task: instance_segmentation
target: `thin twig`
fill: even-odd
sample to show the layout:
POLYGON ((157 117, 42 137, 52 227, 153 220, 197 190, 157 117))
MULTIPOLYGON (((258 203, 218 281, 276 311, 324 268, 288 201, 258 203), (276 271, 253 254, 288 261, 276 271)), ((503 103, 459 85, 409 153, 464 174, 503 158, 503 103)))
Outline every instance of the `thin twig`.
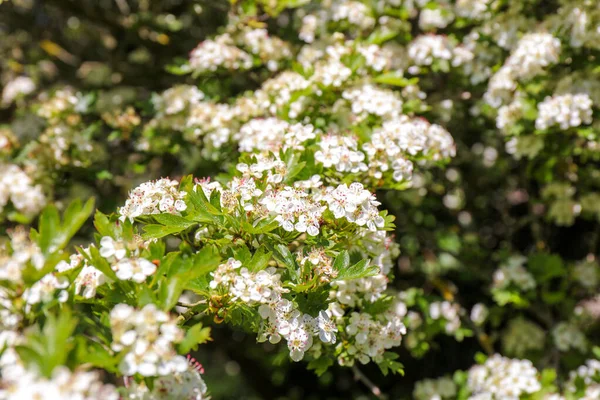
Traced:
POLYGON ((206 299, 204 299, 194 303, 186 303, 178 301, 177 304, 177 306, 188 308, 191 308, 201 304, 205 304, 206 303, 206 299))
POLYGON ((353 365, 352 369, 355 375, 355 379, 360 381, 368 387, 373 394, 378 398, 384 400, 388 398, 381 392, 380 388, 373 383, 356 365, 353 365))

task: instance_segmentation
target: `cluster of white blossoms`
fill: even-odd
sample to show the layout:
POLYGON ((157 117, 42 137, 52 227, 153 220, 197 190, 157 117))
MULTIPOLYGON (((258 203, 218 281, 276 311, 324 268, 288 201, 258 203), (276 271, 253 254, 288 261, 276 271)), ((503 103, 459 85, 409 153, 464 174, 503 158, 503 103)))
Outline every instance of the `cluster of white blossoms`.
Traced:
POLYGON ((558 62, 561 48, 561 44, 559 39, 548 33, 530 33, 523 36, 518 43, 516 47, 506 61, 505 66, 511 69, 513 76, 517 79, 528 79, 540 73, 547 67, 558 62))
POLYGON ((588 94, 566 94, 550 97, 546 97, 544 101, 538 104, 538 115, 535 122, 536 129, 545 130, 557 124, 563 131, 572 127, 577 127, 583 124, 592 124, 592 109, 593 103, 588 94))
POLYGON ((587 9, 584 7, 573 7, 567 16, 565 21, 567 26, 571 27, 570 45, 575 48, 579 48, 584 46, 598 49, 598 40, 600 37, 600 30, 597 23, 595 25, 593 20, 598 18, 597 7, 594 11, 593 2, 584 2, 583 4, 592 7, 587 9))
POLYGON ((413 394, 414 399, 419 400, 449 400, 456 399, 457 389, 456 385, 452 379, 448 377, 442 377, 435 379, 426 379, 416 382, 413 394))
POLYGON ((289 106, 288 116, 295 119, 303 109, 303 102, 304 96, 299 96, 296 100, 292 102, 292 97, 296 94, 310 87, 312 83, 303 76, 296 72, 292 71, 285 71, 280 74, 264 82, 259 90, 255 91, 253 95, 253 100, 256 99, 261 108, 261 112, 267 111, 271 114, 274 115, 281 111, 284 107, 289 106))
POLYGON ((186 370, 182 372, 177 372, 167 375, 158 377, 154 380, 152 389, 149 389, 144 382, 137 383, 135 380, 125 379, 125 386, 123 397, 124 400, 168 400, 172 399, 193 400, 208 400, 207 387, 201 375, 202 368, 198 364, 194 365, 190 360, 190 364, 186 370))
POLYGON ((30 78, 26 76, 20 76, 11 80, 4 85, 2 92, 0 104, 5 107, 13 103, 15 99, 17 99, 21 96, 25 96, 30 94, 34 92, 36 88, 35 82, 30 78))
MULTIPOLYGON (((88 264, 87 260, 80 254, 72 254, 70 258, 69 262, 62 260, 56 265, 56 271, 60 273, 74 269, 83 264, 83 267, 72 284, 75 289, 75 294, 78 294, 87 299, 95 298, 97 288, 107 282, 106 276, 99 270, 93 266, 88 264)), ((89 248, 81 250, 84 253, 89 253, 89 248)))
POLYGON ((473 20, 483 19, 489 12, 489 7, 493 0, 457 0, 455 6, 455 12, 457 16, 473 20))
POLYGON ((351 24, 363 29, 371 28, 375 24, 375 20, 371 15, 371 10, 364 4, 358 1, 346 0, 335 0, 331 6, 331 20, 336 22, 341 21, 346 21, 351 24))
MULTIPOLYGON (((380 130, 375 131, 371 139, 371 143, 377 142, 379 146, 382 141, 388 146, 392 146, 392 150, 387 152, 389 157, 391 157, 399 152, 415 155, 422 153, 433 158, 435 160, 439 160, 443 158, 453 157, 456 153, 455 144, 451 135, 442 126, 430 123, 426 120, 422 118, 410 118, 404 115, 399 118, 384 122, 380 130), (381 134, 381 139, 376 139, 377 134, 381 134)), ((381 149, 375 145, 373 146, 379 150, 381 149)))
POLYGON ((300 251, 299 251, 296 258, 299 264, 302 268, 306 268, 317 276, 319 277, 319 283, 327 283, 338 276, 338 272, 333 267, 333 261, 332 257, 328 256, 323 249, 313 248, 306 254, 300 251))
POLYGON ((287 186, 280 190, 268 190, 260 201, 260 204, 265 207, 268 212, 275 217, 275 221, 277 221, 283 229, 290 232, 295 231, 303 233, 305 232, 312 236, 317 236, 320 232, 320 221, 324 212, 328 208, 321 204, 321 202, 305 190, 287 186))
POLYGON ((561 322, 556 325, 552 331, 552 336, 555 344, 558 349, 565 352, 574 349, 583 353, 587 350, 588 346, 585 334, 575 325, 573 323, 565 322, 561 322))
POLYGON ((247 27, 238 32, 225 33, 202 42, 190 53, 189 62, 190 68, 197 73, 214 72, 221 68, 229 70, 247 70, 256 65, 253 56, 260 62, 265 64, 269 70, 274 71, 279 69, 281 60, 291 57, 292 53, 290 45, 279 38, 269 35, 267 30, 263 28, 251 28, 247 27))
POLYGON ((350 222, 362 227, 365 226, 371 231, 376 231, 384 227, 385 222, 383 217, 379 215, 378 207, 381 203, 377 201, 375 195, 365 189, 361 183, 356 182, 349 185, 343 184, 335 188, 331 187, 326 188, 322 199, 327 203, 329 210, 333 213, 334 217, 339 219, 344 217, 350 222))
POLYGON ((282 59, 288 58, 292 55, 290 45, 275 36, 269 36, 268 31, 262 28, 257 28, 255 29, 245 29, 240 36, 240 41, 243 47, 248 49, 253 54, 258 57, 262 61, 266 63, 268 69, 275 72, 279 67, 278 62, 282 59))
POLYGON ((224 288, 230 294, 233 301, 240 300, 249 304, 263 304, 269 302, 272 297, 280 298, 282 293, 286 293, 288 289, 284 289, 281 283, 279 274, 277 274, 275 268, 268 268, 255 273, 249 272, 247 268, 242 267, 242 262, 233 258, 229 258, 227 262, 219 265, 217 269, 211 273, 212 279, 209 286, 213 289, 220 287, 224 288))
POLYGON ((353 114, 359 122, 365 119, 370 115, 378 116, 382 118, 393 118, 398 116, 402 111, 402 101, 396 92, 386 89, 382 89, 370 84, 366 84, 358 87, 347 89, 342 93, 342 98, 349 101, 351 105, 351 110, 353 114))
POLYGON ((190 53, 189 63, 191 68, 195 71, 200 73, 217 71, 215 70, 222 68, 231 70, 250 69, 253 64, 252 56, 236 46, 231 34, 226 33, 217 36, 213 39, 209 39, 202 42, 190 53))
POLYGON ((444 28, 454 20, 454 15, 451 11, 444 7, 439 6, 436 8, 426 8, 422 9, 419 15, 419 19, 418 23, 420 28, 425 31, 429 31, 444 28))
POLYGON ((595 257, 589 257, 579 262, 574 266, 573 270, 573 274, 574 278, 578 281, 578 283, 587 289, 593 290, 600 282, 600 265, 595 257))
POLYGON ((517 81, 522 80, 528 80, 541 73, 549 66, 558 62, 560 54, 561 46, 560 40, 548 33, 530 33, 525 35, 520 39, 512 53, 506 60, 504 64, 491 78, 488 83, 488 87, 484 97, 487 103, 497 108, 504 103, 510 101, 514 92, 518 86, 517 81))
POLYGON ((366 312, 352 312, 345 330, 349 337, 350 345, 346 348, 350 360, 344 360, 340 357, 340 364, 351 364, 356 360, 363 364, 367 364, 371 360, 378 362, 382 361, 386 350, 400 345, 403 337, 406 333, 406 328, 402 322, 401 316, 393 312, 389 312, 380 316, 377 318, 366 312))
POLYGON ((32 265, 35 269, 40 270, 44 267, 45 259, 37 244, 33 242, 29 239, 29 232, 23 226, 19 226, 12 230, 8 230, 7 233, 9 240, 5 242, 0 242, 0 280, 5 280, 19 283, 22 279, 22 271, 28 264, 32 265))
POLYGON ((18 359, 14 364, 2 366, 2 385, 0 385, 0 400, 23 400, 27 399, 46 400, 66 399, 71 400, 120 400, 119 394, 114 386, 102 383, 98 373, 81 370, 71 371, 63 366, 55 367, 51 378, 46 378, 24 368, 18 359))
POLYGON ((489 309, 482 303, 476 303, 471 310, 470 314, 470 318, 472 322, 476 325, 483 325, 487 319, 489 315, 489 309))
POLYGON ((125 204, 119 211, 121 222, 128 218, 132 221, 134 218, 146 215, 165 213, 178 214, 188 208, 184 200, 187 193, 178 189, 179 182, 166 178, 162 178, 155 181, 146 182, 135 188, 130 194, 125 204))
POLYGON ((442 302, 432 302, 429 306, 429 313, 430 317, 434 320, 438 320, 442 319, 445 320, 444 328, 447 333, 452 333, 459 329, 461 325, 461 321, 460 316, 463 311, 458 303, 451 303, 447 301, 442 302))
POLYGON ((507 262, 494 272, 493 279, 493 287, 496 288, 503 289, 513 285, 524 291, 530 290, 536 287, 536 283, 535 279, 526 269, 523 265, 526 261, 526 258, 521 256, 512 256, 507 261, 507 262))
POLYGON ((46 204, 47 200, 41 185, 35 185, 32 179, 28 176, 26 172, 14 164, 0 164, 0 214, 10 201, 15 209, 17 211, 25 215, 30 216, 36 215, 46 204))
POLYGON ((525 357, 528 352, 544 349, 546 332, 534 323, 522 318, 515 318, 509 322, 508 326, 503 332, 502 339, 502 344, 504 351, 508 354, 518 357, 525 357))
POLYGON ((538 379, 538 371, 529 360, 525 360, 511 359, 495 354, 486 360, 484 364, 473 366, 468 373, 468 387, 472 393, 469 400, 518 400, 521 395, 535 393, 541 389, 541 385, 538 379))
POLYGON ((46 119, 51 123, 61 123, 60 115, 67 113, 70 113, 77 109, 80 102, 80 93, 75 93, 73 89, 68 87, 55 91, 51 97, 42 103, 41 104, 37 112, 38 115, 46 119))
POLYGON ((303 143, 311 139, 315 138, 317 133, 312 125, 292 124, 276 118, 267 118, 263 119, 254 119, 243 125, 238 132, 232 137, 238 142, 239 152, 254 152, 252 151, 278 153, 280 149, 285 151, 289 148, 300 151, 304 150, 303 143))
MULTIPOLYGON (((22 273, 29 265, 39 271, 45 267, 46 259, 38 246, 29 239, 28 233, 22 226, 8 233, 11 239, 9 243, 0 244, 0 279, 9 281, 16 285, 23 285, 23 278, 22 273)), ((45 275, 31 286, 26 288, 23 292, 21 296, 25 304, 25 311, 29 310, 32 305, 53 300, 58 290, 58 300, 64 303, 68 298, 68 293, 66 289, 69 285, 68 279, 56 275, 56 270, 45 275)), ((0 296, 7 297, 6 289, 0 288, 0 296)))
POLYGON ((237 122, 236 108, 227 104, 207 102, 201 102, 192 106, 189 117, 186 122, 186 128, 191 130, 194 138, 198 138, 203 136, 207 136, 206 144, 212 144, 213 147, 218 148, 229 141, 232 132, 237 122))
POLYGON ((28 306, 40 303, 46 303, 53 299, 58 290, 58 298, 59 302, 65 302, 68 298, 68 293, 66 289, 69 287, 69 281, 65 277, 59 276, 53 273, 49 273, 29 287, 23 292, 22 297, 28 306))
POLYGON ((381 297, 387 288, 388 279, 385 275, 379 274, 375 276, 357 279, 337 281, 333 285, 331 296, 342 305, 353 307, 361 305, 363 300, 372 303, 381 297))
POLYGON ((326 87, 340 87, 349 79, 352 74, 352 70, 345 65, 342 61, 337 58, 329 58, 331 59, 319 61, 315 66, 314 74, 311 76, 312 81, 326 87))
POLYGON ((212 274, 213 278, 208 286, 213 289, 224 289, 231 297, 231 301, 240 301, 251 306, 258 306, 258 311, 263 320, 258 336, 259 341, 269 341, 274 344, 280 342, 282 338, 286 340, 291 358, 295 361, 300 361, 313 343, 313 336, 318 335, 324 343, 335 343, 337 328, 334 323, 330 321, 328 313, 322 312, 315 318, 300 312, 291 301, 282 296, 289 291, 283 287, 276 269, 271 267, 254 273, 248 271, 239 260, 231 258, 225 263, 220 265, 212 274))
POLYGON ((111 346, 114 351, 126 353, 119 366, 120 372, 127 377, 137 374, 148 377, 161 376, 185 372, 188 368, 188 363, 185 357, 178 355, 173 347, 174 343, 180 342, 183 338, 183 332, 168 314, 160 310, 153 304, 149 304, 138 310, 126 304, 118 304, 110 311, 110 323, 113 340, 111 346))
POLYGON ((524 105, 521 98, 517 98, 507 105, 501 106, 498 110, 496 121, 497 128, 505 132, 507 130, 511 128, 523 115, 523 107, 524 105))
POLYGON ((438 35, 429 34, 419 36, 410 43, 407 48, 408 56, 416 66, 429 66, 433 64, 435 60, 442 60, 451 61, 453 54, 453 47, 446 36, 438 35))
POLYGON ((591 388, 595 386, 596 390, 600 387, 600 360, 592 359, 588 359, 585 363, 569 373, 569 380, 567 383, 566 388, 568 391, 575 392, 577 384, 581 383, 591 388))
POLYGON ((205 97, 204 93, 195 86, 189 85, 176 85, 166 90, 161 94, 153 97, 152 102, 157 112, 157 116, 169 115, 169 116, 177 114, 190 108, 191 106, 199 104, 205 97))
POLYGON ((473 53, 465 46, 457 46, 452 43, 447 36, 428 34, 419 36, 410 43, 407 48, 407 54, 413 65, 409 68, 409 72, 419 72, 413 67, 424 66, 430 66, 437 62, 444 61, 449 63, 454 67, 458 67, 472 60, 474 57, 473 53))
POLYGON ((145 259, 136 255, 138 249, 132 253, 130 257, 126 257, 127 250, 125 244, 110 237, 106 236, 100 240, 100 255, 111 262, 111 267, 119 279, 124 280, 132 280, 138 283, 144 282, 148 276, 152 275, 156 270, 156 265, 145 259))
POLYGON ((321 164, 326 168, 330 168, 334 167, 339 172, 359 173, 357 172, 367 171, 367 166, 364 161, 365 159, 365 154, 358 150, 358 143, 357 138, 347 135, 338 135, 328 134, 321 137, 318 143, 319 149, 315 153, 315 161, 321 164))
POLYGON ((453 156, 455 152, 455 144, 450 134, 442 127, 436 124, 431 124, 423 119, 412 119, 403 115, 397 118, 384 122, 381 128, 374 129, 371 140, 363 145, 363 149, 367 155, 369 161, 368 168, 371 175, 378 180, 391 168, 394 181, 410 180, 412 176, 413 166, 412 162, 404 157, 424 154, 435 160, 453 156))
POLYGON ((302 20, 302 24, 298 34, 299 39, 307 43, 311 43, 315 40, 315 36, 319 21, 317 16, 310 14, 303 16, 302 20))

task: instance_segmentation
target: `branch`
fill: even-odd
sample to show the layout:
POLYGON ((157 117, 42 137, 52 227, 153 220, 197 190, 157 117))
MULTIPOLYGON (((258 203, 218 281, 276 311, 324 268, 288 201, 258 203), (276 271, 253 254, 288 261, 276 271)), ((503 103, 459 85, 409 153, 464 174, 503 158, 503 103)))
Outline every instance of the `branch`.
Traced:
POLYGON ((368 387, 374 396, 375 395, 379 399, 384 400, 388 398, 381 392, 380 388, 373 383, 356 365, 353 365, 352 369, 354 373, 355 379, 361 381, 364 385, 368 387))

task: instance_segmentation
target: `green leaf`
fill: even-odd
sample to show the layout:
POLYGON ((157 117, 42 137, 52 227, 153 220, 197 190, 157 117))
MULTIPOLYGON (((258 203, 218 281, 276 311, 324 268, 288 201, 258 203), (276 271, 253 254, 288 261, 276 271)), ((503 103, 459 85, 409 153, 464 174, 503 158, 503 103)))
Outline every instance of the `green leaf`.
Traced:
POLYGON ((302 162, 295 163, 289 170, 286 176, 286 181, 289 182, 301 172, 306 166, 306 162, 302 161, 302 162))
POLYGON ((183 226, 167 226, 155 224, 144 225, 144 233, 142 236, 144 240, 152 239, 156 239, 164 237, 169 235, 178 233, 183 231, 187 228, 183 226))
POLYGON ((347 250, 343 250, 335 259, 333 263, 333 268, 337 271, 339 272, 347 269, 350 264, 350 258, 349 253, 347 250))
POLYGON ((379 267, 375 266, 369 266, 371 260, 365 259, 360 261, 352 266, 348 267, 349 261, 349 257, 347 251, 340 253, 334 262, 333 267, 338 273, 336 280, 346 280, 357 279, 377 275, 380 271, 379 267), (341 261, 339 257, 343 257, 341 261))
POLYGON ((35 363, 38 370, 46 377, 50 377, 54 368, 60 365, 64 365, 73 346, 72 338, 77 322, 68 308, 63 308, 57 316, 53 314, 48 314, 41 332, 38 326, 28 333, 24 344, 14 347, 22 360, 27 364, 35 363))
POLYGON ((90 198, 82 207, 81 199, 77 199, 68 205, 63 217, 63 223, 61 229, 61 235, 56 239, 58 247, 62 249, 67 245, 70 240, 77 232, 93 212, 94 208, 94 199, 90 198))
POLYGON ((334 364, 334 360, 329 357, 321 357, 314 359, 309 362, 307 368, 310 370, 314 370, 316 375, 319 376, 323 375, 327 370, 330 367, 334 364))
POLYGON ((194 255, 193 262, 193 267, 191 273, 190 279, 194 279, 207 274, 215 270, 221 262, 221 257, 217 248, 211 245, 207 245, 194 255))
POLYGON ((209 327, 203 327, 202 323, 198 323, 187 330, 186 334, 184 338, 178 347, 179 353, 183 354, 188 353, 192 350, 196 351, 199 344, 203 344, 211 340, 210 334, 212 329, 209 327))
POLYGON ((60 228, 60 219, 58 211, 54 205, 50 205, 44 209, 40 217, 39 224, 39 231, 38 244, 40 248, 46 255, 54 251, 52 248, 52 242, 57 235, 60 228))
POLYGON ((166 280, 160 282, 158 297, 159 302, 161 307, 164 311, 168 311, 172 309, 176 304, 184 289, 185 285, 185 281, 182 276, 178 275, 166 280))
POLYGON ((542 253, 535 253, 530 256, 528 260, 528 265, 529 269, 535 277, 537 282, 543 283, 555 278, 565 276, 566 272, 562 259, 557 255, 542 253))
POLYGON ((394 374, 399 374, 404 375, 404 369, 403 365, 399 362, 395 361, 399 356, 398 354, 391 352, 384 352, 384 359, 380 362, 378 364, 379 367, 384 376, 387 376, 390 371, 394 374))
POLYGON ((94 225, 96 229, 101 236, 113 236, 113 226, 107 216, 101 212, 97 210, 94 217, 94 225))
POLYGON ((54 252, 64 249, 75 234, 82 226, 93 211, 94 203, 94 199, 90 199, 82 206, 81 199, 77 199, 70 203, 64 213, 62 224, 57 208, 52 205, 45 208, 40 217, 39 226, 39 233, 36 237, 39 247, 46 256, 54 252))
POLYGON ((274 258, 288 270, 290 277, 293 282, 297 282, 298 278, 298 268, 294 257, 291 253, 286 245, 280 244, 273 246, 267 244, 267 246, 272 252, 274 258))
POLYGON ((380 75, 374 78, 374 82, 390 85, 392 86, 405 87, 409 85, 413 85, 418 82, 418 78, 414 78, 408 79, 396 73, 392 72, 393 73, 388 73, 380 75))
POLYGON ((273 253, 269 251, 263 246, 256 251, 249 262, 245 264, 245 265, 250 272, 257 272, 266 268, 271 258, 273 253))
POLYGON ((185 229, 195 224, 195 222, 187 220, 187 219, 181 216, 171 214, 167 213, 162 213, 164 214, 159 214, 153 215, 153 218, 160 224, 171 227, 172 226, 183 227, 181 228, 185 229))

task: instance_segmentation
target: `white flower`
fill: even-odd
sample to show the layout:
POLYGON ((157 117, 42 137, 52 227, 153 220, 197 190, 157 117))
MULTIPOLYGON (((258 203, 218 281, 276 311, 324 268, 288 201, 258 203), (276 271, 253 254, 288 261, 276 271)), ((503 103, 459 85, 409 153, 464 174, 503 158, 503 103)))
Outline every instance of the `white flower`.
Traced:
POLYGON ((330 316, 327 311, 320 311, 317 320, 319 334, 319 338, 325 343, 336 344, 336 336, 337 328, 334 322, 330 320, 330 316))
POLYGON ((107 236, 101 238, 100 244, 100 248, 99 252, 101 256, 108 259, 114 256, 116 260, 120 260, 126 256, 127 250, 124 243, 116 241, 112 238, 107 236))
POLYGON ((138 283, 144 282, 148 276, 152 275, 156 270, 156 265, 149 261, 143 258, 123 258, 115 265, 111 268, 116 272, 117 277, 122 280, 132 280, 138 283))
POLYGON ((1 103, 3 106, 7 106, 11 104, 17 97, 30 94, 35 91, 36 87, 35 82, 31 78, 24 76, 20 76, 6 83, 3 89, 1 99, 1 103))

